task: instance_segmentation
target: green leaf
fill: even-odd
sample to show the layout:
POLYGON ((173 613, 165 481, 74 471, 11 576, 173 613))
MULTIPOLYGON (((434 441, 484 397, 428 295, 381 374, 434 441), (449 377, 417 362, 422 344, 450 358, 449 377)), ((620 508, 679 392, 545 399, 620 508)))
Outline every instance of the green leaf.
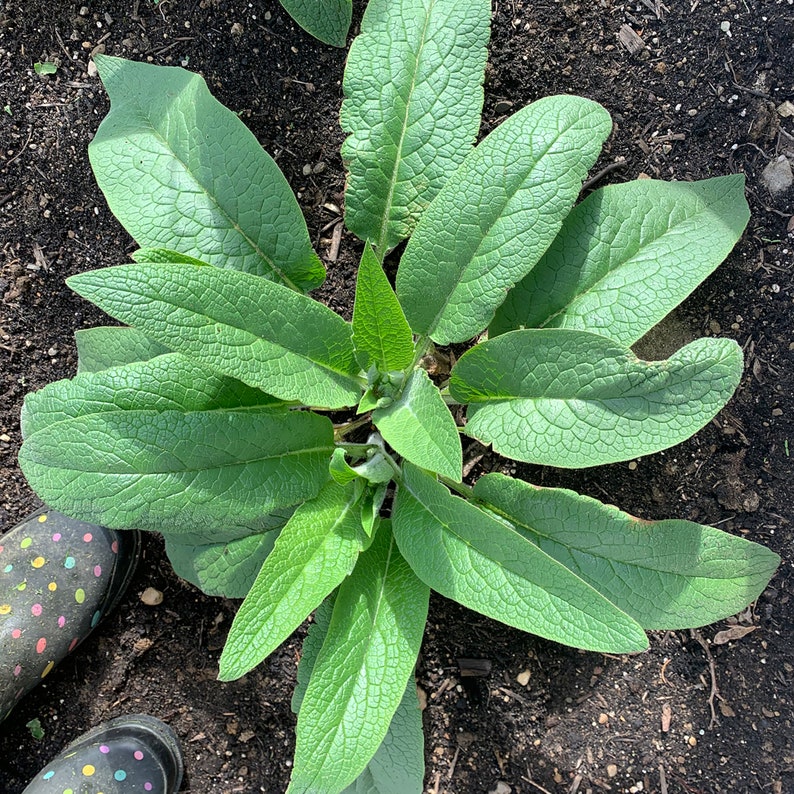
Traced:
POLYGON ((627 346, 635 342, 694 290, 731 251, 750 217, 744 194, 744 176, 739 174, 700 181, 671 183, 646 179, 602 188, 593 193, 568 215, 557 237, 533 270, 511 290, 489 328, 490 337, 518 328, 564 327, 596 332, 627 346))
POLYGON ((403 479, 396 495, 392 518, 395 536, 402 553, 417 575, 434 590, 474 610, 512 626, 564 644, 589 650, 616 653, 639 651, 647 647, 647 638, 638 624, 589 585, 525 538, 512 527, 466 501, 453 495, 433 478, 410 464, 405 464, 403 479))
POLYGON ((373 242, 380 258, 411 233, 420 215, 472 148, 479 127, 483 98, 482 87, 489 35, 490 3, 484 0, 401 0, 370 0, 361 23, 361 33, 352 43, 345 72, 341 124, 349 135, 341 150, 350 172, 345 199, 347 226, 362 239, 373 242))
POLYGON ((141 248, 134 252, 131 257, 134 262, 141 263, 160 263, 183 264, 191 264, 199 266, 207 266, 210 264, 195 257, 165 248, 141 248))
POLYGON ((91 373, 117 366, 148 360, 171 351, 167 348, 151 339, 136 329, 117 326, 101 326, 93 328, 76 330, 75 335, 78 354, 78 373, 91 373))
POLYGON ((350 325, 326 306, 275 283, 242 272, 184 264, 144 263, 93 270, 67 279, 68 286, 116 318, 136 328, 162 344, 224 374, 286 400, 296 400, 309 405, 336 408, 357 404, 362 390, 356 378, 359 371, 353 351, 350 325))
POLYGON ((294 714, 298 714, 318 656, 326 637, 332 616, 336 593, 335 591, 325 599, 318 607, 315 612, 302 646, 302 650, 297 671, 297 681, 291 701, 291 708, 294 714))
POLYGON ((207 595, 231 598, 244 598, 250 590, 265 559, 272 550, 278 534, 276 530, 232 540, 197 545, 183 542, 183 536, 170 533, 164 535, 167 555, 177 575, 199 588, 207 595))
MULTIPOLYGON (((38 62, 34 63, 34 70, 37 75, 41 76, 55 74, 57 71, 57 65, 53 62, 46 61, 42 62, 38 62)), ((34 738, 40 738, 39 736, 34 738)))
POLYGON ((359 474, 348 464, 345 458, 345 449, 338 447, 334 450, 329 467, 329 471, 333 479, 341 485, 345 485, 359 478, 359 474))
POLYGON ((553 240, 580 191, 585 174, 596 159, 602 143, 612 129, 609 115, 600 105, 580 97, 560 96, 543 98, 514 114, 485 138, 465 160, 424 213, 405 251, 397 275, 397 293, 411 328, 441 344, 465 341, 486 328, 509 289, 529 272, 553 240))
POLYGON ((238 678, 257 665, 282 643, 343 579, 351 573, 367 540, 361 524, 360 490, 351 485, 344 487, 333 481, 326 484, 316 498, 301 505, 283 529, 234 620, 220 660, 219 680, 230 680, 238 678))
POLYGON ((628 348, 597 335, 566 329, 512 331, 472 348, 460 358, 451 376, 450 393, 459 402, 470 403, 465 432, 506 456, 522 461, 573 468, 609 463, 649 454, 682 442, 706 425, 729 400, 742 375, 742 353, 737 343, 726 339, 699 339, 687 345, 666 361, 648 362, 639 360, 628 348))
POLYGON ((383 741, 411 677, 422 638, 428 609, 429 589, 418 580, 398 551, 388 521, 382 521, 371 547, 362 554, 351 576, 342 583, 337 593, 332 619, 321 650, 317 656, 298 716, 294 770, 288 794, 337 794, 360 775, 383 741))
POLYGON ((89 155, 96 178, 114 215, 142 247, 172 249, 224 268, 234 268, 280 281, 303 291, 322 284, 325 270, 313 250, 301 210, 280 169, 239 118, 212 97, 202 77, 179 69, 96 55, 95 62, 111 101, 111 109, 89 146, 89 155))
POLYGON ((424 766, 424 742, 421 713, 418 702, 415 681, 411 678, 384 739, 367 766, 354 783, 344 789, 343 794, 421 794, 423 790, 424 766))
POLYGON ((473 494, 509 520, 528 539, 596 589, 647 629, 681 629, 705 625, 735 614, 758 597, 779 564, 779 557, 764 547, 713 528, 682 520, 644 521, 569 490, 536 487, 500 474, 489 474, 478 479, 473 494))
POLYGON ((343 48, 346 44, 347 34, 352 20, 352 0, 280 0, 281 4, 297 24, 313 36, 323 42, 332 46, 343 48))
POLYGON ((354 344, 358 361, 362 369, 366 370, 373 364, 380 373, 407 369, 412 364, 414 357, 413 337, 400 305, 382 268, 370 245, 367 243, 359 266, 352 324, 354 344))
POLYGON ((59 422, 102 412, 149 411, 153 414, 169 410, 186 412, 255 407, 276 407, 280 404, 273 397, 233 379, 219 375, 207 367, 197 364, 178 353, 167 353, 148 360, 105 369, 92 373, 81 373, 71 380, 56 381, 37 392, 27 395, 22 409, 21 427, 24 438, 59 422))
POLYGON ((385 440, 400 455, 421 467, 432 470, 458 481, 462 479, 462 450, 458 429, 450 412, 439 392, 424 370, 416 369, 410 376, 400 398, 386 408, 373 411, 373 420, 385 440))
POLYGON ((292 412, 254 407, 234 410, 106 410, 57 422, 27 437, 19 453, 19 463, 32 488, 54 509, 90 522, 112 527, 188 533, 221 528, 227 531, 267 528, 267 513, 314 497, 328 478, 328 461, 333 448, 333 426, 327 418, 306 412, 292 412))
POLYGON ((376 408, 380 398, 373 389, 367 389, 360 400, 356 413, 360 415, 371 411, 376 408))

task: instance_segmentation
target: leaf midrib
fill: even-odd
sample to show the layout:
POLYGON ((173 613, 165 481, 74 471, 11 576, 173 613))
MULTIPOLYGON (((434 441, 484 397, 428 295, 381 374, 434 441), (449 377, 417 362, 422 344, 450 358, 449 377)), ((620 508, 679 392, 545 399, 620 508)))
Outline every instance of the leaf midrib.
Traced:
MULTIPOLYGON (((580 613, 596 621, 611 634, 612 632, 609 624, 591 613, 581 606, 577 606, 559 596, 548 591, 541 585, 529 579, 518 571, 513 570, 509 564, 503 564, 494 560, 464 537, 453 529, 451 525, 447 523, 408 486, 403 483, 411 495, 421 507, 433 517, 445 531, 456 538, 475 554, 481 557, 485 557, 495 564, 539 589, 550 598, 567 604, 580 613)), ((569 569, 545 551, 535 544, 531 544, 553 564, 561 567, 585 587, 591 590, 596 597, 593 601, 604 600, 617 611, 634 620, 630 616, 610 601, 594 587, 577 573, 569 569)), ((513 527, 508 527, 499 522, 502 527, 521 540, 530 543, 532 543, 513 527)), ((591 607, 592 603, 587 603, 586 607, 591 607)))
MULTIPOLYGON (((254 340, 244 345, 248 347, 260 344, 272 346, 335 375, 343 377, 356 387, 359 385, 354 374, 334 368, 332 364, 314 359, 310 355, 290 348, 280 341, 275 341, 261 336, 245 327, 220 320, 200 311, 172 302, 159 294, 149 298, 151 303, 160 303, 165 307, 185 312, 204 321, 204 327, 218 326, 245 334, 254 340)), ((156 331, 147 330, 143 332, 149 334, 156 342, 161 335, 156 331)), ((115 293, 124 293, 118 286, 109 288, 115 293)), ((130 290, 129 294, 140 297, 141 293, 130 290)), ((229 375, 239 380, 245 383, 238 375, 229 375)), ((190 354, 176 350, 182 354, 190 358, 190 354)), ((245 384, 251 385, 255 388, 262 388, 255 384, 245 384)), ((351 363, 356 360, 351 356, 351 363)), ((132 327, 141 323, 135 322, 132 327)), ((179 335, 179 341, 184 338, 179 335)), ((312 298, 305 297, 311 302, 312 298)), ((340 317, 329 309, 335 316, 340 317)), ((325 308, 323 304, 316 304, 325 308)))
POLYGON ((549 323, 559 316, 565 313, 577 302, 594 292, 598 292, 599 286, 614 274, 631 267, 641 252, 656 243, 668 233, 681 226, 688 223, 702 214, 708 213, 712 208, 726 197, 722 196, 717 200, 711 203, 705 203, 690 215, 688 215, 659 234, 655 235, 643 242, 631 256, 614 267, 608 268, 606 272, 598 278, 588 287, 577 293, 569 300, 567 304, 551 314, 536 326, 540 329, 548 327, 549 323))
POLYGON ((297 292, 303 294, 303 290, 296 285, 240 226, 194 174, 180 155, 175 150, 165 136, 158 130, 136 98, 133 102, 135 109, 143 120, 146 127, 150 129, 155 138, 159 140, 181 166, 183 170, 211 203, 215 206, 231 227, 237 231, 260 259, 265 262, 272 272, 284 285, 297 292))
MULTIPOLYGON (((388 577, 396 542, 393 533, 390 538, 389 548, 385 563, 372 619, 369 623, 373 630, 368 631, 361 656, 362 662, 368 659, 370 650, 374 641, 375 633, 374 628, 377 624, 384 600, 387 587, 388 577)), ((327 747, 335 745, 342 726, 341 721, 324 733, 323 742, 327 747)), ((356 679, 350 675, 347 679, 348 684, 342 711, 343 715, 348 713, 349 705, 352 699, 352 694, 355 690, 356 679)), ((312 781, 317 778, 314 774, 312 781)), ((361 668, 356 672, 360 672, 361 668)))
POLYGON ((398 180, 399 169, 402 161, 402 152, 408 128, 408 121, 415 88, 417 84, 418 70, 423 51, 432 13, 435 7, 436 0, 430 0, 415 59, 410 88, 405 106, 405 113, 397 147, 397 151, 386 197, 380 231, 378 235, 376 250, 381 261, 385 254, 384 248, 390 221, 391 210, 398 180))
MULTIPOLYGON (((687 579, 700 579, 720 581, 725 581, 724 577, 690 575, 648 566, 637 563, 632 563, 613 559, 603 554, 599 554, 576 545, 570 545, 556 539, 551 535, 540 531, 519 520, 514 516, 505 512, 485 499, 481 499, 482 503, 502 517, 508 522, 524 529, 529 533, 558 546, 575 551, 587 556, 604 561, 612 567, 617 566, 624 566, 628 568, 635 568, 657 574, 661 573, 687 579)), ((549 554, 539 544, 525 537, 542 552, 549 554)), ((572 570, 552 555, 548 555, 568 570, 572 570)), ((571 571, 580 578, 584 578, 578 573, 571 571)))
POLYGON ((471 267, 484 243, 488 238, 493 228, 502 217, 505 209, 523 187, 537 167, 540 162, 559 141, 563 136, 568 134, 573 127, 581 123, 583 117, 579 116, 575 122, 565 129, 560 131, 549 143, 534 160, 531 166, 523 173, 514 190, 507 195, 481 235, 477 245, 463 268, 459 270, 454 286, 442 300, 441 306, 428 327, 426 334, 432 338, 441 318, 471 267))

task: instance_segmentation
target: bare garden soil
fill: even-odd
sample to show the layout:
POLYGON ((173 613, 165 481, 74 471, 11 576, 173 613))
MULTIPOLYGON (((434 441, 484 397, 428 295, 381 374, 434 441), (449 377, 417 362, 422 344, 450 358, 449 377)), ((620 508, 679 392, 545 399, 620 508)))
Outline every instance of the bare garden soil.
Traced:
MULTIPOLYGON (((616 128, 592 174, 603 184, 641 176, 685 180, 743 171, 753 219, 730 259, 637 349, 647 357, 662 357, 698 335, 728 335, 744 346, 747 369, 737 394, 724 411, 694 439, 668 452, 599 469, 569 472, 522 466, 517 473, 533 482, 574 488, 646 518, 678 517, 709 523, 772 547, 785 560, 765 594, 739 617, 696 631, 656 632, 647 653, 622 657, 580 652, 524 635, 434 596, 416 678, 425 704, 427 791, 436 794, 622 792, 685 794, 794 793, 793 481, 792 477, 794 190, 771 194, 761 173, 781 153, 794 157, 794 119, 776 111, 786 99, 794 102, 794 5, 791 0, 566 1, 495 0, 483 133, 513 111, 546 94, 578 93, 599 101, 611 112, 616 128)), ((338 118, 345 53, 316 43, 294 25, 274 0, 85 0, 85 6, 56 0, 0 0, 0 525, 8 528, 38 504, 17 466, 20 408, 24 394, 75 372, 74 329, 104 323, 100 313, 64 287, 68 275, 126 261, 136 246, 109 212, 91 174, 85 150, 109 104, 89 60, 94 51, 186 67, 203 74, 215 95, 240 116, 277 160, 297 194, 330 277, 317 296, 348 317, 360 244, 337 225, 344 187, 338 118), (45 60, 59 63, 55 75, 37 76, 32 64, 45 60), (341 246, 331 255, 335 231, 341 246)), ((102 720, 137 710, 169 721, 182 741, 188 770, 183 792, 285 792, 294 742, 290 701, 304 628, 245 679, 224 685, 216 681, 219 654, 238 603, 206 596, 174 575, 158 536, 150 535, 133 584, 119 608, 0 725, 0 793, 15 794, 71 739, 102 720), (159 606, 144 605, 139 596, 149 586, 164 593, 159 606), (26 723, 38 718, 45 736, 35 740, 26 723)), ((467 448, 471 479, 505 465, 485 448, 467 448)))

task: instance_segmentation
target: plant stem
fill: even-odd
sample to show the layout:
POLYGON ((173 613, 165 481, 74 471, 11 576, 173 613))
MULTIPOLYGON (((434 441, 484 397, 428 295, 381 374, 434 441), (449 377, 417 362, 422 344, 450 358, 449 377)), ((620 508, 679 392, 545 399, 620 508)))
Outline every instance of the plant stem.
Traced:
POLYGON ((473 488, 463 483, 454 481, 454 480, 443 475, 439 474, 438 477, 440 481, 452 490, 456 492, 465 498, 470 499, 473 495, 473 488))
POLYGON ((371 416, 368 412, 357 419, 350 422, 338 425, 334 427, 335 440, 340 441, 349 433, 371 422, 371 416))

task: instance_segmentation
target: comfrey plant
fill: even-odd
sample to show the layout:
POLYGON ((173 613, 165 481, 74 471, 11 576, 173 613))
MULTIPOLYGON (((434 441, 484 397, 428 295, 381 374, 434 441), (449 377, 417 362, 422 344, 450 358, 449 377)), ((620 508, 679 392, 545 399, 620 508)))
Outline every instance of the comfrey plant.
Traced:
POLYGON ((465 484, 461 436, 477 440, 515 461, 581 468, 648 455, 682 441, 706 425, 729 399, 742 375, 742 351, 729 339, 699 338, 665 361, 641 361, 629 347, 692 291, 730 251, 749 218, 740 175, 680 184, 646 180, 605 187, 575 205, 585 176, 612 127, 605 109, 574 95, 543 98, 511 116, 476 147, 490 11, 488 0, 372 0, 350 52, 344 83, 347 226, 364 241, 351 324, 305 294, 324 279, 298 205, 278 168, 236 116, 212 99, 202 79, 183 70, 97 57, 97 65, 113 104, 89 149, 94 171, 112 210, 141 246, 130 263, 70 278, 72 288, 128 326, 78 331, 79 374, 28 396, 23 413, 22 469, 41 498, 70 515, 116 527, 161 531, 176 572, 208 593, 244 598, 220 659, 220 679, 237 678, 266 658, 315 609, 298 671, 296 752, 290 792, 409 794, 422 791, 422 735, 413 675, 432 589, 503 623, 579 648, 616 654, 647 648, 646 630, 696 627, 729 616, 757 597, 776 568, 777 557, 765 548, 713 528, 675 519, 649 523, 571 491, 537 487, 495 471, 465 484), (392 286, 382 266, 386 255, 409 236, 392 286), (452 344, 457 360, 449 373, 439 364, 452 344))

